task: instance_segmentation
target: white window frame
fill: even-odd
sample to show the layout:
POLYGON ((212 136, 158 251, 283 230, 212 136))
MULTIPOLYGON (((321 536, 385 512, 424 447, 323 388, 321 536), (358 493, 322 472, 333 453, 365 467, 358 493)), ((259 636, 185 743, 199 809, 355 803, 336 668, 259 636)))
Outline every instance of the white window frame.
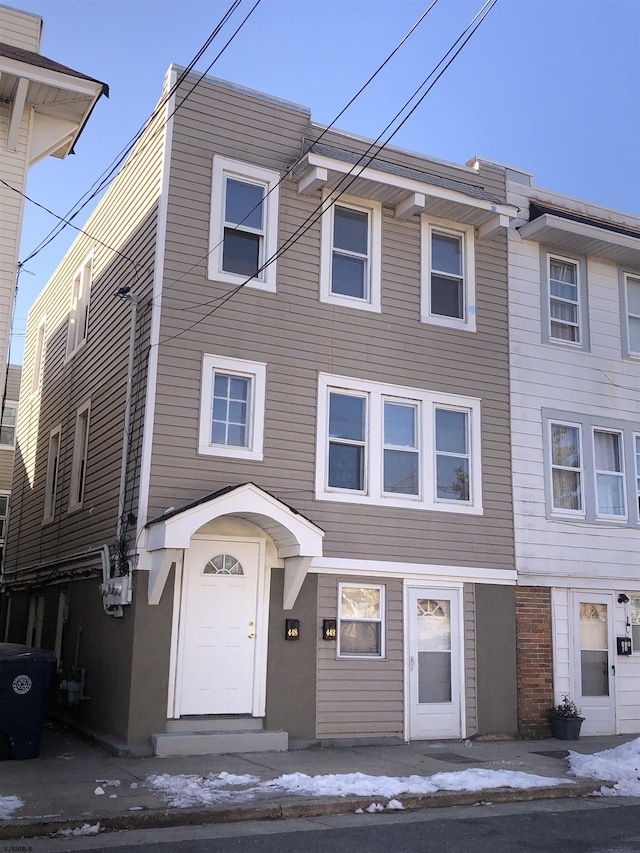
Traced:
POLYGON ((636 601, 640 604, 640 595, 631 595, 631 600, 629 603, 629 609, 628 614, 630 625, 630 631, 632 643, 632 652, 635 656, 640 655, 640 621, 636 623, 633 620, 633 602, 636 601), (639 635, 639 641, 637 645, 634 641, 634 633, 639 635), (638 627, 638 631, 634 632, 634 627, 638 627))
MULTIPOLYGON (((224 271, 222 267, 225 220, 226 186, 226 178, 230 178, 249 183, 261 185, 264 189, 263 203, 264 229, 260 244, 259 264, 261 266, 276 254, 278 237, 278 206, 280 174, 275 171, 221 156, 216 154, 213 159, 211 216, 210 226, 208 267, 208 279, 236 286, 242 285, 270 292, 276 293, 276 259, 261 269, 257 276, 249 279, 245 275, 224 271)), ((252 229, 248 229, 253 233, 257 233, 252 229)))
POLYGON ((61 423, 49 432, 49 436, 47 456, 47 466, 45 482, 44 507, 43 523, 50 523, 55 518, 57 492, 60 470, 62 427, 61 423))
POLYGON ((559 419, 549 419, 547 426, 547 438, 550 492, 550 508, 552 514, 578 518, 584 518, 586 514, 585 473, 585 463, 583 445, 583 431, 580 423, 566 421, 559 419), (576 468, 553 464, 553 446, 552 439, 554 426, 574 428, 578 430, 578 436, 580 459, 580 466, 576 468), (580 486, 580 508, 575 510, 555 506, 555 495, 553 487, 553 473, 554 469, 567 470, 579 474, 580 486))
POLYGON ((46 348, 46 316, 41 319, 36 334, 36 339, 30 396, 35 396, 40 390, 42 379, 46 348))
POLYGON ((550 341, 564 345, 582 348, 584 344, 583 339, 581 293, 582 283, 579 259, 567 257, 557 253, 549 252, 546 261, 548 323, 547 333, 550 341), (575 287, 577 296, 576 300, 568 300, 551 294, 551 265, 553 261, 575 267, 576 275, 575 287), (574 326, 574 324, 564 321, 553 320, 551 309, 551 305, 553 301, 576 305, 577 320, 575 327, 577 331, 577 339, 573 341, 553 335, 552 330, 554 322, 569 326, 574 326))
MULTIPOLYGON (((2 413, 2 421, 4 421, 4 416, 8 410, 15 412, 15 416, 13 428, 13 439, 11 443, 6 443, 4 442, 0 443, 0 450, 5 450, 14 451, 16 446, 17 425, 18 417, 18 403, 14 401, 5 401, 2 413)), ((0 423, 0 428, 5 427, 4 423, 0 423)))
POLYGON ((337 636, 336 655, 338 659, 354 659, 379 660, 386 658, 386 617, 385 584, 370 584, 355 582, 339 582, 338 587, 337 618, 337 636), (345 617, 345 621, 354 622, 354 621, 380 624, 380 654, 344 653, 341 648, 342 600, 342 588, 373 589, 378 590, 380 594, 380 615, 378 619, 345 617))
POLYGON ((617 521, 626 521, 627 517, 627 509, 625 459, 624 435, 620 430, 602 428, 595 426, 592 429, 593 452, 594 466, 594 491, 596 511, 596 518, 617 521), (598 477, 600 474, 608 476, 614 476, 621 480, 622 486, 622 494, 624 507, 624 511, 617 515, 601 512, 599 506, 598 477), (595 444, 596 438, 596 433, 604 433, 618 436, 618 450, 620 458, 621 471, 610 471, 597 468, 595 444))
POLYGON ((198 449, 199 454, 261 461, 263 457, 264 425, 266 390, 266 364, 210 354, 203 354, 198 449), (246 447, 212 444, 211 437, 213 398, 213 381, 216 372, 248 378, 251 385, 247 419, 248 440, 246 447))
POLYGON ((631 318, 640 322, 640 314, 632 313, 630 309, 629 300, 629 279, 633 280, 634 284, 640 285, 640 273, 625 272, 623 275, 623 283, 624 316, 626 343, 626 355, 635 358, 640 358, 640 349, 632 349, 630 324, 631 318))
POLYGON ((476 304, 475 235, 473 226, 436 218, 423 214, 421 220, 421 322, 472 332, 476 332, 476 304), (432 236, 434 232, 461 239, 462 247, 463 309, 463 318, 447 317, 433 313, 431 309, 432 243, 432 236))
POLYGON ((83 504, 86 482, 86 472, 88 453, 88 444, 90 424, 91 400, 89 399, 78 408, 76 412, 72 463, 69 502, 69 511, 80 509, 83 504))
POLYGON ((70 304, 66 355, 67 359, 72 357, 79 350, 83 347, 86 342, 88 334, 90 303, 93 274, 93 252, 83 262, 73 276, 70 304))
POLYGON ((320 282, 320 301, 349 308, 381 313, 382 243, 382 206, 379 202, 343 195, 335 197, 325 192, 323 196, 323 214, 321 218, 321 259, 320 282), (367 214, 369 218, 367 271, 368 275, 368 292, 366 300, 332 292, 334 213, 336 205, 367 214))
POLYGON ((318 412, 315 495, 317 500, 430 510, 478 515, 482 514, 481 404, 479 399, 397 386, 320 373, 318 379, 318 412), (328 486, 329 438, 329 396, 333 392, 366 396, 368 408, 365 467, 365 489, 362 493, 328 486), (384 417, 385 400, 418 406, 418 428, 420 486, 418 496, 383 492, 384 417), (449 408, 468 412, 470 461, 469 502, 437 498, 435 479, 435 408, 449 408))
POLYGON ((636 500, 636 506, 637 516, 640 522, 640 433, 632 433, 633 447, 633 457, 635 464, 633 471, 634 473, 634 480, 635 486, 633 490, 636 500))

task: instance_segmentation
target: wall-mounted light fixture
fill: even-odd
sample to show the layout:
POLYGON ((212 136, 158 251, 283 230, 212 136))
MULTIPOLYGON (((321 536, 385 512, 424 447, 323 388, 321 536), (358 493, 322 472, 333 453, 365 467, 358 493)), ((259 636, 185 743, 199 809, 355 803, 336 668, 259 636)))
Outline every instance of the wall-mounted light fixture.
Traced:
POLYGON ((624 604, 629 602, 629 597, 624 593, 620 593, 618 596, 618 603, 624 604))

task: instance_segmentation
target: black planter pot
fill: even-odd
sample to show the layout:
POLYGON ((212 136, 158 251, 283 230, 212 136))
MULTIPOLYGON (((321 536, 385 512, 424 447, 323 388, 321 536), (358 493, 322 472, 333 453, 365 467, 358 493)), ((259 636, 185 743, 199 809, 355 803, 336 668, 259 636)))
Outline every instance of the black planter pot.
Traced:
POLYGON ((558 739, 563 740, 578 740, 582 723, 585 718, 579 717, 570 717, 552 716, 552 722, 553 736, 558 739))

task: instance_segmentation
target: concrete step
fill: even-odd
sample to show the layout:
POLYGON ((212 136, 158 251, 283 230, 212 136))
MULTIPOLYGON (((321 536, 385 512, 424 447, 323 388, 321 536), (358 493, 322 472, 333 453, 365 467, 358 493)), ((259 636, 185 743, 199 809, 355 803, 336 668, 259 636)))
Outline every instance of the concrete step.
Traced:
POLYGON ((283 731, 268 731, 247 730, 243 731, 215 731, 169 732, 152 735, 153 754, 160 757, 175 756, 278 751, 288 751, 288 733, 283 731))
POLYGON ((263 727, 263 718, 247 716, 213 716, 189 716, 178 719, 167 720, 166 732, 179 732, 242 731, 254 730, 261 731, 263 727))

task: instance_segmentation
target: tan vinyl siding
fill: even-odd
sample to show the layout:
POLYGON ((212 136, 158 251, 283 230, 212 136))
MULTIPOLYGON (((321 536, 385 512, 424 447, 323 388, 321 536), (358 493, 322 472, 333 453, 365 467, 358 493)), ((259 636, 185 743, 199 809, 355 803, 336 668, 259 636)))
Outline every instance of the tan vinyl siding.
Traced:
POLYGON ((115 541, 123 438, 123 414, 126 395, 131 305, 115 295, 120 288, 128 287, 141 298, 136 339, 132 423, 137 438, 143 409, 151 286, 154 272, 156 222, 164 140, 163 115, 145 133, 130 156, 131 165, 124 167, 74 243, 30 311, 26 340, 14 492, 6 565, 8 572, 115 541), (71 358, 66 355, 72 280, 90 253, 93 258, 87 341, 71 358), (68 512, 76 411, 89 397, 91 401, 85 490, 82 509, 68 512), (56 508, 53 522, 43 525, 45 486, 50 431, 60 423, 62 427, 56 508), (32 395, 34 364, 38 327, 46 316, 45 348, 40 390, 32 395))
POLYGON ((465 584, 463 590, 463 618, 464 644, 464 658, 463 665, 464 669, 465 691, 466 729, 467 737, 475 734, 478 728, 477 717, 477 681, 476 648, 475 601, 475 590, 473 584, 465 584))
POLYGON ((356 586, 366 583, 383 584, 385 588, 386 608, 386 638, 384 659, 338 659, 336 655, 336 642, 318 640, 317 673, 317 737, 321 739, 334 738, 403 736, 403 667, 402 580, 382 579, 369 580, 320 575, 318 579, 318 633, 320 637, 323 618, 336 618, 338 610, 338 583, 347 582, 356 586))
MULTIPOLYGON (((354 553, 359 557, 513 569, 513 544, 510 487, 506 241, 504 235, 476 241, 477 333, 450 330, 420 322, 420 220, 396 221, 392 208, 383 207, 382 310, 379 314, 319 302, 320 223, 316 222, 278 261, 277 294, 246 287, 220 306, 232 286, 207 279, 205 258, 208 252, 212 161, 214 153, 283 172, 300 154, 302 138, 310 132, 306 113, 208 84, 199 86, 186 108, 177 114, 173 141, 153 457, 151 461, 149 519, 225 486, 251 480, 293 506, 325 530, 324 553, 332 558, 354 553), (356 378, 481 398, 484 514, 479 516, 367 505, 348 505, 314 499, 318 371, 356 378), (200 377, 203 352, 267 363, 267 381, 264 461, 258 463, 197 455, 200 377)), ((279 245, 283 244, 313 212, 321 195, 299 196, 296 184, 286 180, 280 186, 279 245)), ((478 185, 485 179, 476 173, 396 151, 388 159, 478 185)), ((488 170, 487 188, 504 197, 503 176, 495 170, 488 170)), ((323 140, 354 150, 361 144, 339 135, 323 140)))

